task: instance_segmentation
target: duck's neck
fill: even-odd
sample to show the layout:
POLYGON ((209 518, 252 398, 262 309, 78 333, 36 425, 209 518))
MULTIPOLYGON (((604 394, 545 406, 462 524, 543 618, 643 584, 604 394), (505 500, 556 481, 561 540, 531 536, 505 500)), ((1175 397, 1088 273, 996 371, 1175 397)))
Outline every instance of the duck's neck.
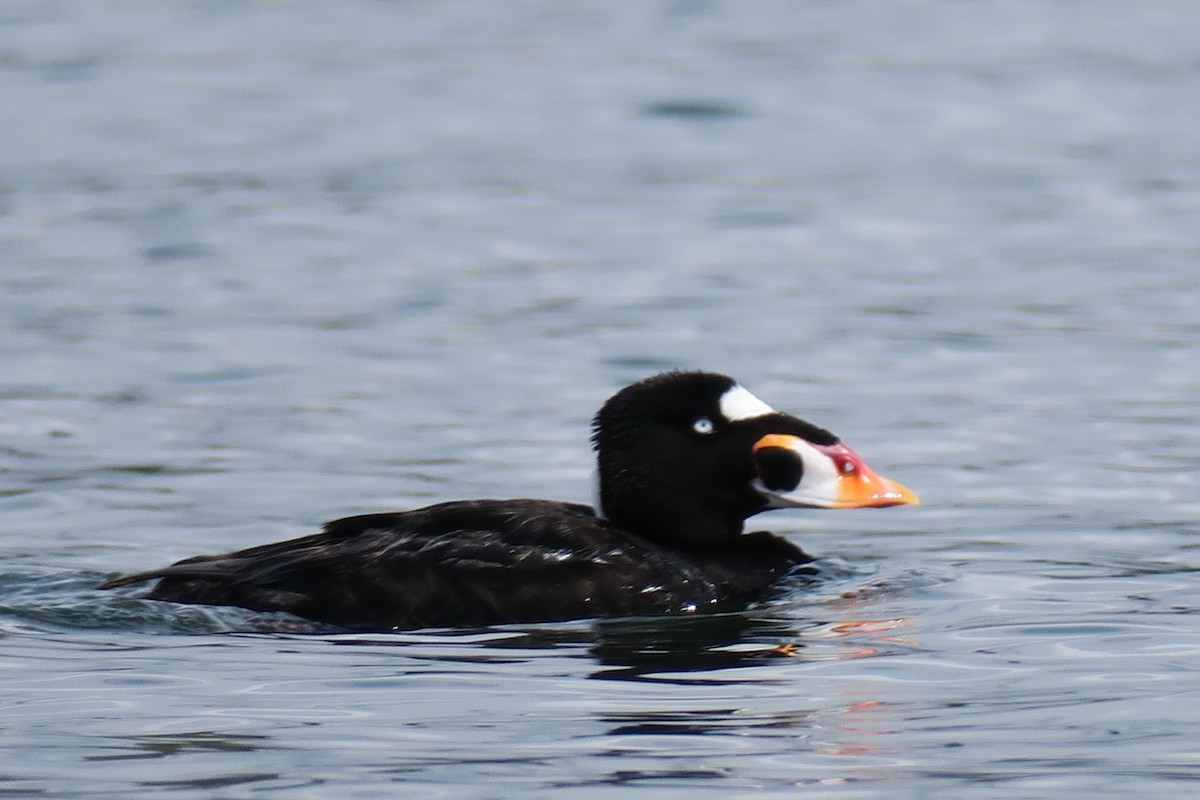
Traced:
POLYGON ((614 525, 639 537, 682 550, 705 550, 723 547, 736 542, 743 531, 744 525, 740 515, 724 515, 701 504, 659 495, 641 496, 624 493, 607 492, 597 486, 596 514, 614 525))

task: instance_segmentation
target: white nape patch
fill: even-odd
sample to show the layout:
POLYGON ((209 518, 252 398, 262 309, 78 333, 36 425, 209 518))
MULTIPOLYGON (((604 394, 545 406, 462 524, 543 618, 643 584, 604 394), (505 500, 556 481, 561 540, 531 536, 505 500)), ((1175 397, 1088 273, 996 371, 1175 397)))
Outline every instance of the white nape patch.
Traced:
POLYGON ((592 474, 592 503, 596 516, 600 519, 607 519, 604 512, 601 502, 601 491, 599 469, 595 468, 592 474))
POLYGON ((721 395, 720 402, 720 411, 727 421, 733 422, 778 413, 774 409, 758 398, 740 385, 735 384, 721 395))

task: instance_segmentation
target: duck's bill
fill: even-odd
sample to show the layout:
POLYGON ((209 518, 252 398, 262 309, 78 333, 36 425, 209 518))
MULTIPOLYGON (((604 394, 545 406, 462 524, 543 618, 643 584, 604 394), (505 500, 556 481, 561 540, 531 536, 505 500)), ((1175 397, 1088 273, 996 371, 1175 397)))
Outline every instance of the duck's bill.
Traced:
POLYGON ((761 438, 753 447, 754 459, 757 472, 754 488, 766 498, 769 507, 861 508, 919 504, 916 494, 901 484, 879 476, 852 450, 843 444, 818 445, 796 436, 783 434, 771 434, 761 438))

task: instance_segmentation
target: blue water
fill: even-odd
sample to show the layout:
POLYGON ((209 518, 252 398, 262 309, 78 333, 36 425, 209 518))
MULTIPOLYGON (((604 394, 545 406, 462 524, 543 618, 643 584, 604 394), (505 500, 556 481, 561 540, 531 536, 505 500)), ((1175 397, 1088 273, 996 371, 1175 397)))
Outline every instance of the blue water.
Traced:
POLYGON ((1200 6, 1175 2, 630 3, 158 2, 9 2, 0 9, 0 655, 0 796, 63 798, 633 797, 1192 798, 1200 778, 1200 270, 1200 6), (92 587, 117 573, 306 533, 327 518, 475 496, 590 499, 589 416, 615 388, 673 366, 727 371, 766 401, 835 431, 880 471, 921 493, 921 507, 862 512, 778 512, 755 519, 818 554, 822 577, 735 614, 371 635, 343 634, 283 616, 153 603, 92 587))

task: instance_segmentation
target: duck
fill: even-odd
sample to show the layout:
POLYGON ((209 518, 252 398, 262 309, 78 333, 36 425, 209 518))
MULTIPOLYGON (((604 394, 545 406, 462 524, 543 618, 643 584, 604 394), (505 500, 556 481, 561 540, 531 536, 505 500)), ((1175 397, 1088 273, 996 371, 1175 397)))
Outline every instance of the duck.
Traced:
POLYGON ((844 509, 918 504, 915 492, 874 472, 860 456, 829 431, 773 408, 726 375, 699 371, 672 371, 647 378, 619 390, 595 413, 590 434, 596 460, 595 505, 536 499, 456 500, 405 511, 358 515, 327 522, 319 533, 222 554, 193 556, 161 568, 117 577, 98 587, 106 590, 157 580, 143 598, 174 603, 237 607, 260 612, 283 612, 340 628, 365 631, 453 628, 701 612, 736 608, 752 602, 814 559, 785 537, 764 531, 745 533, 746 520, 763 511, 788 508, 844 509))

